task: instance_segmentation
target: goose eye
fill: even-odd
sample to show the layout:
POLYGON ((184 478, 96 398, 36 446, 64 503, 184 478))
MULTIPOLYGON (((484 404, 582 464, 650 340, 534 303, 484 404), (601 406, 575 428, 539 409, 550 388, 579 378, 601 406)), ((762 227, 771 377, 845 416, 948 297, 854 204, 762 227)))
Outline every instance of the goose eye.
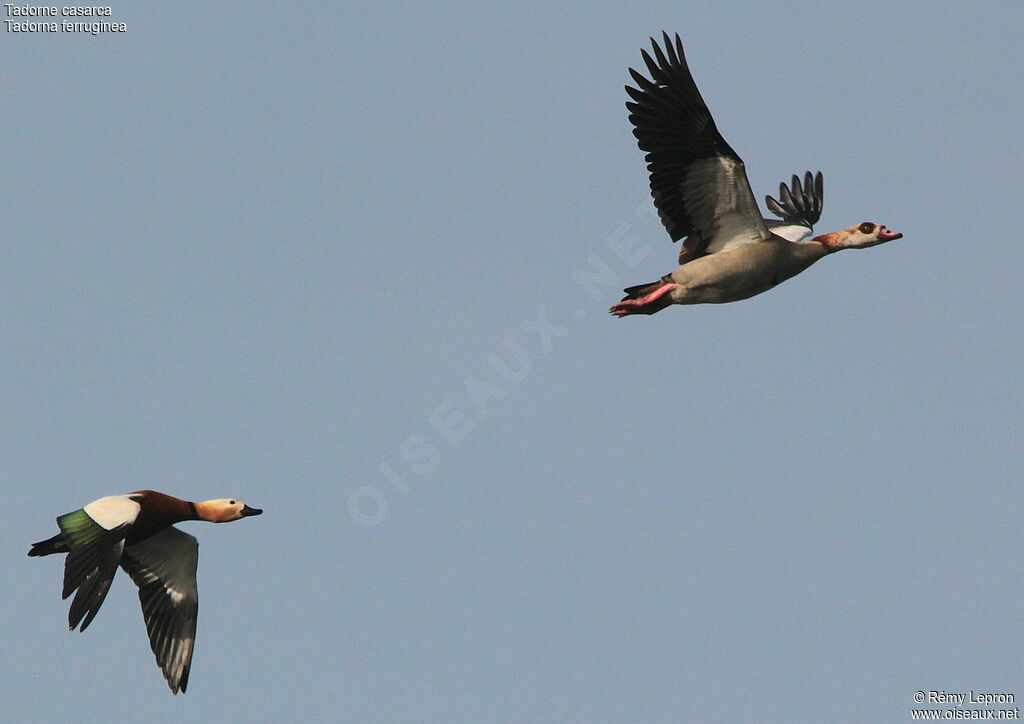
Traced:
POLYGON ((869 234, 873 232, 875 228, 875 224, 868 222, 863 222, 859 227, 860 231, 865 234, 869 234))

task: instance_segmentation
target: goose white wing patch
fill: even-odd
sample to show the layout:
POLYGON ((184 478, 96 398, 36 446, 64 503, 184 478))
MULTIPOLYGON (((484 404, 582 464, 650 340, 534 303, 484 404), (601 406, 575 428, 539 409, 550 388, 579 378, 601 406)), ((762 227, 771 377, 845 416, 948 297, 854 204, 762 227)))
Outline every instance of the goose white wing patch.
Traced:
POLYGON ((110 530, 122 525, 130 525, 135 522, 141 510, 141 504, 135 499, 142 496, 132 495, 119 495, 100 498, 86 505, 84 509, 91 519, 105 529, 110 530))
POLYGON ((767 226, 771 232, 791 242, 799 242, 810 237, 814 230, 801 224, 793 223, 788 223, 784 221, 772 220, 765 219, 767 226))
POLYGON ((143 541, 126 547, 120 564, 139 588, 139 597, 153 653, 173 693, 186 691, 194 646, 198 605, 196 574, 198 559, 198 543, 196 538, 171 526, 143 541))

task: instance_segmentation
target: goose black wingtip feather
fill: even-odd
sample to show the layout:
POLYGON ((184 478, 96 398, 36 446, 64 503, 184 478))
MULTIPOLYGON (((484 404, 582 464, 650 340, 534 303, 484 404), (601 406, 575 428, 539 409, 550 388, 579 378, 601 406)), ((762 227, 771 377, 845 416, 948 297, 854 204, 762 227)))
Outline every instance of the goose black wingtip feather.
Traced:
POLYGON ((769 195, 765 197, 766 205, 772 213, 786 221, 799 223, 812 228, 820 218, 823 208, 823 177, 820 171, 814 174, 807 170, 802 185, 798 176, 793 176, 789 187, 784 183, 780 183, 779 193, 780 201, 769 195))

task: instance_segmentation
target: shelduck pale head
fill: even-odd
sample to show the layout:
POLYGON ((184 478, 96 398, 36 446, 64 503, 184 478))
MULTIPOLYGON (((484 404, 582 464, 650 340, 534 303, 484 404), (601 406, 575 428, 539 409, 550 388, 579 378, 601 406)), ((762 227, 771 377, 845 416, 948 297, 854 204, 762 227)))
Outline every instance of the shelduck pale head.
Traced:
POLYGON ((858 225, 846 229, 842 231, 814 237, 814 241, 818 241, 830 252, 846 249, 855 249, 866 248, 897 239, 902 238, 902 234, 888 230, 884 225, 868 222, 864 222, 858 225))
POLYGON ((262 514, 262 509, 253 508, 236 498, 225 498, 194 503, 197 515, 200 520, 217 523, 230 522, 246 517, 262 514))

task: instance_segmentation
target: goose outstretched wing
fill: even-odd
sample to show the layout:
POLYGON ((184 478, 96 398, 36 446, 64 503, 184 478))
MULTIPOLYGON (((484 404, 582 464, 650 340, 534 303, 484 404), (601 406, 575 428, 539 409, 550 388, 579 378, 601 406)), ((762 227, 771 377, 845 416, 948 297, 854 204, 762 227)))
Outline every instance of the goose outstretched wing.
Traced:
POLYGON ((640 149, 646 151, 652 196, 660 217, 673 241, 686 237, 682 254, 687 260, 767 239, 771 235, 761 215, 746 176, 743 162, 721 135, 695 84, 686 62, 681 41, 677 33, 673 41, 663 32, 664 51, 652 38, 653 54, 641 51, 651 79, 631 68, 630 73, 638 88, 625 87, 632 101, 626 103, 640 149))

